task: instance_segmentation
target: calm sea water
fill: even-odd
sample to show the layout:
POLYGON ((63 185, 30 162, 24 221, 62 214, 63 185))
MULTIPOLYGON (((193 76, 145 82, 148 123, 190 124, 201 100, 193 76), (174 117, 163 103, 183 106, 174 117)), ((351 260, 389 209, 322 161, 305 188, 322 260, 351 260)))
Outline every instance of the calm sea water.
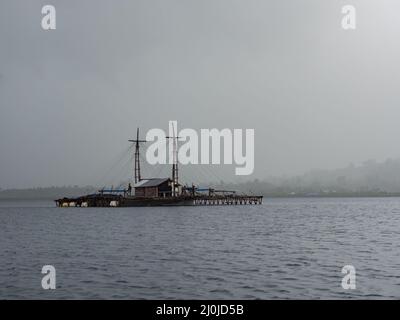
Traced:
POLYGON ((51 202, 0 202, 0 298, 79 299, 162 299, 166 298, 189 299, 277 299, 296 298, 300 299, 363 298, 400 298, 400 198, 357 198, 335 199, 300 198, 296 199, 265 199, 263 206, 147 208, 55 208, 51 202), (57 290, 42 290, 41 285, 41 267, 49 264, 56 268, 57 290), (341 286, 343 266, 349 264, 356 268, 356 290, 344 290, 341 286))

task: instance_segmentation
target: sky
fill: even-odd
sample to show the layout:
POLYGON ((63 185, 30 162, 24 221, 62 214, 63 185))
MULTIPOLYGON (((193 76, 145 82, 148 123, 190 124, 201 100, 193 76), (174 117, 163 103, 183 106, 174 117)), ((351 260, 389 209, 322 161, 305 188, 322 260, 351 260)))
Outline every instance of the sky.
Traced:
MULTIPOLYGON (((394 0, 373 1, 369 0, 338 1, 302 0, 295 1, 243 0, 68 0, 1 0, 0 6, 0 188, 14 188, 95 184, 97 179, 107 173, 118 155, 125 153, 138 126, 145 133, 152 128, 168 129, 168 120, 177 120, 179 128, 241 128, 255 129, 255 169, 253 174, 242 178, 251 179, 282 175, 296 175, 312 169, 332 169, 371 159, 381 160, 400 157, 398 145, 400 110, 399 85, 400 81, 399 2, 394 0), (42 6, 52 4, 56 9, 56 30, 46 31, 41 28, 42 6), (343 30, 341 7, 347 4, 355 5, 357 17, 356 30, 343 30)), ((235 181, 234 169, 228 166, 216 169, 223 179, 235 181)), ((191 179, 203 169, 187 167, 186 178, 191 179)), ((132 170, 129 158, 121 170, 122 174, 131 175, 132 170)))

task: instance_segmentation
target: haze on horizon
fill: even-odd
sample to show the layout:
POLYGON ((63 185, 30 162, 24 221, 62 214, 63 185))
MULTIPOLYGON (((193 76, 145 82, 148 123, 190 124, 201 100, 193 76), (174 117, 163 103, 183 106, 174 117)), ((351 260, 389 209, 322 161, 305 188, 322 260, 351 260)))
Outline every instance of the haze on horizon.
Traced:
MULTIPOLYGON (((316 168, 327 169, 338 168, 372 159, 400 158, 399 137, 400 102, 398 85, 400 81, 399 2, 394 0, 372 1, 351 0, 357 11, 357 30, 344 31, 341 27, 343 1, 300 0, 296 1, 185 0, 51 1, 57 11, 57 30, 44 32, 41 27, 41 9, 46 1, 2 0, 0 7, 0 188, 20 188, 36 186, 90 185, 125 148, 139 126, 144 134, 150 128, 168 128, 168 120, 178 120, 179 128, 255 128, 255 172, 247 180, 281 174, 294 175, 316 168)), ((223 168, 218 172, 224 177, 235 181, 234 168, 223 168)), ((187 176, 191 175, 193 168, 187 168, 187 176)))

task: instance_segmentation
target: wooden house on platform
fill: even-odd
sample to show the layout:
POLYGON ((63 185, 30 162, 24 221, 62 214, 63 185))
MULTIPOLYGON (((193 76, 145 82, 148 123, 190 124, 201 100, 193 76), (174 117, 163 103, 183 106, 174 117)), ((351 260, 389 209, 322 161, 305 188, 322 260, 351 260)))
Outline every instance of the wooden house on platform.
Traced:
POLYGON ((138 197, 172 197, 172 180, 169 178, 155 178, 153 179, 144 179, 140 181, 134 185, 135 192, 135 196, 138 197))

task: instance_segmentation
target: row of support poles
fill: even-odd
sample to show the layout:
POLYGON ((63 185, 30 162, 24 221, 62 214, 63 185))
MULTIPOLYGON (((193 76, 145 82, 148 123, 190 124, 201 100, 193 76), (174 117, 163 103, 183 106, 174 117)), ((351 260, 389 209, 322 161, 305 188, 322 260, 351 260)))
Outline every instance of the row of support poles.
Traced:
POLYGON ((214 198, 196 199, 194 201, 194 205, 253 205, 262 204, 262 197, 237 197, 233 198, 224 198, 212 199, 214 198))

